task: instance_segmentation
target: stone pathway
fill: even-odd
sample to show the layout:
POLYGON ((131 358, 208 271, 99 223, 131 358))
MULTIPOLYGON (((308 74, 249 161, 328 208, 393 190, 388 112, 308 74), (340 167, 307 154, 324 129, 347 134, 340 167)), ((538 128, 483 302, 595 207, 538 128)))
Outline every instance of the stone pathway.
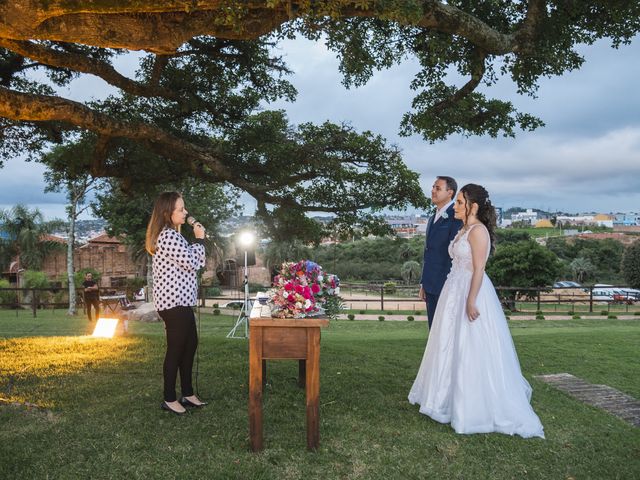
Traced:
POLYGON ((640 427, 640 402, 633 397, 606 385, 597 385, 591 384, 579 378, 567 373, 558 373, 560 374, 540 375, 534 377, 557 388, 575 398, 589 405, 600 408, 620 418, 630 424, 636 427, 640 427))

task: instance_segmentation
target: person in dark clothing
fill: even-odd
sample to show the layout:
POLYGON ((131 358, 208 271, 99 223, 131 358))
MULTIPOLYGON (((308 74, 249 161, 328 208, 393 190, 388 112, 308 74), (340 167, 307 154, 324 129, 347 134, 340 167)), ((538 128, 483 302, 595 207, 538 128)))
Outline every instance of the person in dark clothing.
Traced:
POLYGON ((436 212, 429 220, 427 225, 422 277, 420 283, 419 298, 426 302, 429 329, 431 329, 439 296, 452 265, 448 249, 451 242, 456 236, 462 226, 462 222, 454 217, 454 200, 457 189, 457 183, 453 178, 445 176, 437 176, 431 191, 431 199, 436 208, 436 212))
POLYGON ((94 280, 91 272, 87 272, 85 275, 85 279, 83 283, 84 291, 84 300, 88 319, 90 322, 94 320, 92 319, 91 310, 93 306, 95 312, 95 316, 97 320, 100 314, 100 305, 99 288, 97 284, 94 280))

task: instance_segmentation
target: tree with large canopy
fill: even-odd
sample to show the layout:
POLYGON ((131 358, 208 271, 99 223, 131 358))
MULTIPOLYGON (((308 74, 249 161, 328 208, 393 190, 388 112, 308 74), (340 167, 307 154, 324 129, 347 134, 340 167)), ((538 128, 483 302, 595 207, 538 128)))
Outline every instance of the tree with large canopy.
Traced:
POLYGON ((579 68, 584 60, 577 51, 579 45, 610 37, 613 48, 633 40, 640 24, 640 3, 636 1, 531 0, 527 1, 339 0, 302 0, 238 2, 229 0, 174 1, 46 2, 34 0, 7 0, 0 5, 0 137, 3 158, 26 150, 37 156, 56 143, 83 142, 91 145, 92 157, 77 162, 94 176, 118 179, 123 192, 135 192, 136 184, 194 178, 204 182, 228 184, 250 193, 257 201, 259 214, 273 227, 283 229, 302 220, 301 211, 334 211, 343 223, 375 224, 373 214, 385 207, 427 206, 415 173, 405 167, 399 151, 371 132, 359 133, 347 125, 290 125, 284 113, 258 110, 270 101, 295 98, 295 89, 284 79, 289 70, 272 49, 279 41, 299 35, 323 42, 339 56, 345 86, 361 86, 379 69, 386 68, 410 56, 417 59, 421 67, 409 85, 416 93, 411 110, 402 118, 401 134, 421 134, 427 142, 439 141, 452 134, 513 136, 518 128, 529 130, 542 126, 542 120, 515 109, 510 101, 488 97, 489 88, 502 76, 509 76, 521 94, 535 96, 538 79, 579 68), (65 98, 57 91, 80 75, 99 76, 116 91, 105 99, 80 102, 65 98), (124 76, 113 66, 118 57, 134 50, 142 50, 135 79, 124 76))

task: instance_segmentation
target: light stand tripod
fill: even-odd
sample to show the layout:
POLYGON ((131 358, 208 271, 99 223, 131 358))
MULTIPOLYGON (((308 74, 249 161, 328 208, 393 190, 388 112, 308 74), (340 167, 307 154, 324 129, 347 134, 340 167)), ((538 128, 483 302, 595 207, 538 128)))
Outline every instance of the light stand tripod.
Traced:
POLYGON ((244 257, 244 279, 243 283, 244 287, 244 301, 239 315, 231 331, 227 334, 226 338, 248 338, 248 321, 252 306, 249 296, 248 274, 247 257, 247 251, 245 248, 244 257), (237 331, 243 327, 244 327, 244 335, 243 335, 237 331))

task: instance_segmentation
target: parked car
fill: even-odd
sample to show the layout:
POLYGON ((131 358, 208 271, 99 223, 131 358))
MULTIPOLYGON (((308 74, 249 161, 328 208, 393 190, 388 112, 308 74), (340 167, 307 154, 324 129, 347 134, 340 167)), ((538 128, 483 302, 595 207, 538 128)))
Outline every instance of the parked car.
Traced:
POLYGON ((572 281, 558 281, 553 284, 553 288, 577 288, 582 287, 579 283, 572 281))
POLYGON ((595 287, 592 293, 592 297, 594 301, 604 301, 609 302, 614 300, 615 293, 613 289, 608 289, 604 288, 596 289, 595 287))
POLYGON ((220 308, 222 308, 241 309, 245 301, 241 300, 233 300, 219 305, 220 308))
POLYGON ((602 283, 598 283, 593 286, 593 299, 599 302, 613 302, 613 296, 617 294, 618 290, 612 287, 614 285, 609 285, 602 283))
POLYGON ((636 289, 626 288, 622 288, 621 291, 626 297, 632 299, 636 301, 640 300, 640 290, 636 289))

